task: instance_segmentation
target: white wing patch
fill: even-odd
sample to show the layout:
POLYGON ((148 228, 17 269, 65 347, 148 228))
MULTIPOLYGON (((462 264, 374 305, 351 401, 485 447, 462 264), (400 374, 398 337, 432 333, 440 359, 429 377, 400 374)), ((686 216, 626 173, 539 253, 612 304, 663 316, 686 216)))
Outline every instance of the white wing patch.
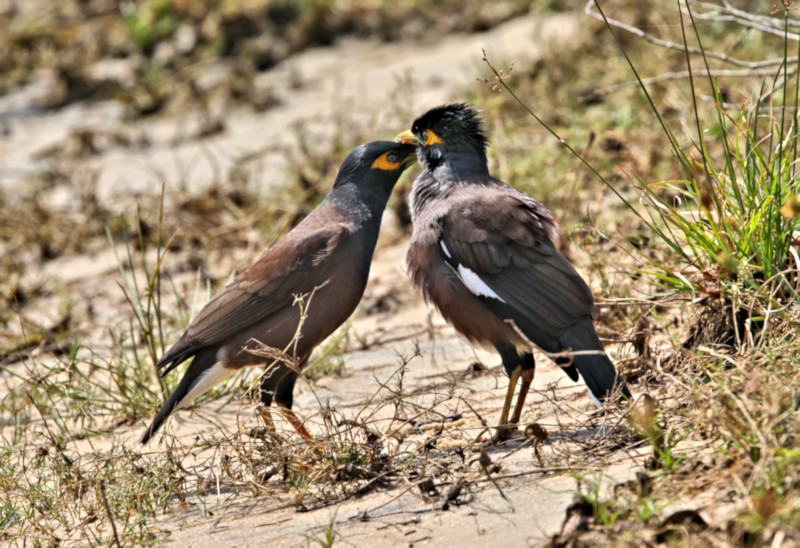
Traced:
MULTIPOLYGON (((482 296, 492 298, 505 303, 507 302, 494 292, 475 272, 460 264, 457 265, 457 269, 453 267, 451 263, 447 262, 448 266, 452 268, 464 285, 468 288, 470 292, 478 296, 482 296)), ((442 250, 448 259, 453 259, 452 255, 443 240, 440 240, 439 243, 442 250)))
POLYGON ((478 296, 483 296, 495 299, 505 303, 507 302, 498 295, 473 271, 460 264, 458 266, 457 273, 462 282, 469 290, 469 291, 478 296))

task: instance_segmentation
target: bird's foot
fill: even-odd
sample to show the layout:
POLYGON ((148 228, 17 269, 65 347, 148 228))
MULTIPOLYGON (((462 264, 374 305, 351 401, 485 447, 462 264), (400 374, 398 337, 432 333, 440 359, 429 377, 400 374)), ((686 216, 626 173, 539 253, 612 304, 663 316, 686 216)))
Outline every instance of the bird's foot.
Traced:
POLYGON ((517 426, 512 424, 497 428, 497 430, 491 438, 487 439, 483 438, 483 434, 475 440, 475 444, 473 448, 475 452, 480 452, 487 448, 505 443, 506 442, 520 438, 523 435, 517 426))
POLYGON ((491 444, 495 445, 521 437, 522 434, 516 424, 510 424, 498 428, 491 440, 491 444))
POLYGON ((274 428, 264 427, 253 427, 248 430, 247 435, 252 438, 257 439, 275 444, 284 444, 285 440, 274 428))

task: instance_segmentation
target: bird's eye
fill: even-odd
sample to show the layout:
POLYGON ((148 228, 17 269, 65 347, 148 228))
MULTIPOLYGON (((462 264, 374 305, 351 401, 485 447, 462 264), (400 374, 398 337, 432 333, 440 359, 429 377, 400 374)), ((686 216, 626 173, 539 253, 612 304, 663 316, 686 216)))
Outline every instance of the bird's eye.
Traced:
POLYGON ((395 171, 401 167, 401 155, 395 151, 388 151, 390 152, 385 152, 375 159, 371 166, 372 169, 378 169, 386 171, 395 171))

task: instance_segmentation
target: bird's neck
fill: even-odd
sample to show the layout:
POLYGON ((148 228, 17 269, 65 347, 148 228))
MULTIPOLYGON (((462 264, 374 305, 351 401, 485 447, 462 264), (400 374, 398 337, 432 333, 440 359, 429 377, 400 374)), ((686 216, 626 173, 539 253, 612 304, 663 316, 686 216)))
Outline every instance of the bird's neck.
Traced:
POLYGON ((447 197, 457 186, 476 184, 486 184, 493 180, 489 174, 485 155, 478 155, 473 152, 463 153, 452 151, 448 153, 447 158, 434 165, 428 164, 425 171, 420 175, 414 183, 410 197, 410 208, 412 216, 412 220, 417 218, 428 206, 447 197))
POLYGON ((416 222, 424 210, 433 204, 445 198, 454 187, 455 183, 442 182, 435 177, 432 172, 425 170, 414 182, 409 198, 409 207, 412 218, 412 222, 416 222))
POLYGON ((388 201, 390 192, 382 189, 365 188, 353 183, 345 183, 337 188, 335 192, 329 193, 326 199, 346 211, 354 225, 359 226, 372 225, 379 226, 381 221, 383 211, 388 201))
POLYGON ((486 157, 484 153, 479 154, 471 150, 465 151, 451 150, 443 160, 433 168, 432 172, 435 178, 442 183, 449 184, 453 184, 459 182, 465 182, 489 176, 488 166, 486 157))

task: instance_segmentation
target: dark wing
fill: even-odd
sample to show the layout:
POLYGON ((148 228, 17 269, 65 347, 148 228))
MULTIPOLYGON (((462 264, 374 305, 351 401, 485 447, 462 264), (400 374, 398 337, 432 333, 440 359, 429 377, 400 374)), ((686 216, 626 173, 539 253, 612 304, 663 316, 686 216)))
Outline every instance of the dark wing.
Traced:
POLYGON ((459 275, 463 283, 497 314, 505 319, 512 319, 528 338, 547 351, 555 352, 561 349, 558 339, 569 327, 592 314, 593 300, 588 286, 567 260, 559 254, 551 240, 555 233, 555 224, 549 212, 538 202, 510 187, 481 187, 478 192, 466 192, 454 198, 442 225, 441 239, 443 256, 459 275), (475 275, 490 291, 481 289, 475 275))
POLYGON ((342 238, 349 229, 348 225, 341 223, 332 223, 328 226, 311 230, 293 230, 272 247, 252 265, 221 290, 196 316, 184 335, 158 362, 158 368, 169 366, 164 374, 196 353, 201 348, 221 342, 243 329, 292 305, 294 301, 294 295, 310 294, 314 289, 325 284, 336 261, 328 260, 342 238))

